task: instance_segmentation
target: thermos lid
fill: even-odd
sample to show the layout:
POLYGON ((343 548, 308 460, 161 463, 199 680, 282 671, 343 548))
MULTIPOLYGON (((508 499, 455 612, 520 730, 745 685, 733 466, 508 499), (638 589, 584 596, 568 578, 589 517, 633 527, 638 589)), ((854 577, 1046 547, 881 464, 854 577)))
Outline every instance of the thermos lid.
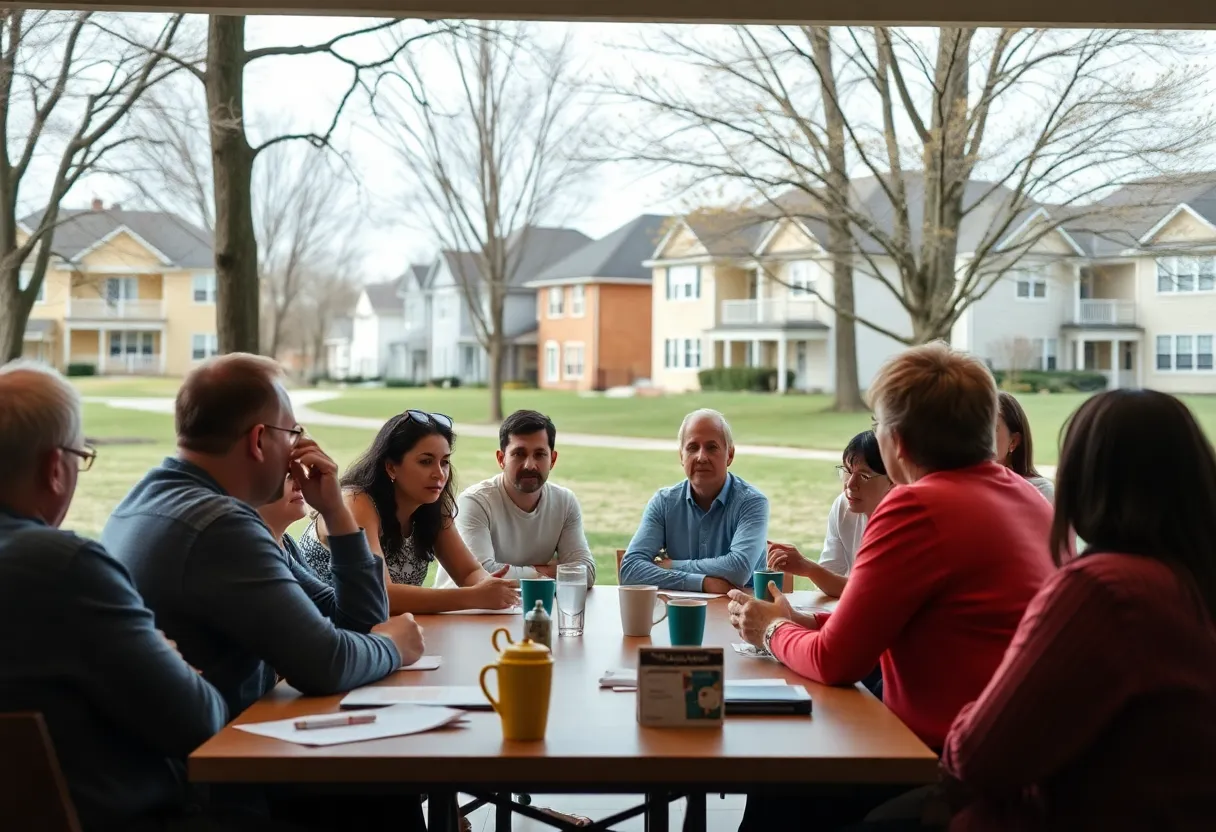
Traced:
POLYGON ((552 661, 549 648, 543 644, 538 643, 528 639, 519 642, 507 645, 500 655, 500 661, 527 663, 538 662, 542 663, 552 661))

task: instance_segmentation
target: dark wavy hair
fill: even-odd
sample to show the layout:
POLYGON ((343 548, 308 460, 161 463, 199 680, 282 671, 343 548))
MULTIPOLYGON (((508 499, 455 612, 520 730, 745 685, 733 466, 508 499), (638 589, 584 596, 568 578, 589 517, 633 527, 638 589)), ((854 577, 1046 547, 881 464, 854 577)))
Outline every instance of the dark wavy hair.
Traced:
MULTIPOLYGON (((454 447, 456 433, 432 419, 423 422, 406 412, 390 418, 380 430, 368 449, 348 467, 341 479, 343 488, 367 494, 375 505, 381 523, 380 542, 385 553, 399 550, 405 540, 401 524, 397 518, 395 488, 385 468, 387 462, 397 463, 426 436, 441 435, 454 447)), ((454 471, 450 470, 446 484, 438 500, 417 508, 411 519, 411 539, 415 553, 433 560, 436 541, 441 530, 450 525, 457 513, 454 491, 454 471)))
POLYGON ((887 472, 882 459, 876 435, 871 429, 860 433, 852 438, 845 448, 842 455, 842 461, 845 466, 849 465, 851 461, 859 458, 865 462, 868 467, 876 473, 885 476, 887 472))
POLYGON ((1016 398, 1006 390, 998 393, 999 417, 1005 424, 1010 433, 1020 434, 1020 441, 1012 453, 1009 463, 1010 469, 1023 478, 1041 477, 1033 463, 1033 444, 1029 422, 1025 412, 1016 398))
POLYGON ((1101 552, 1133 554, 1167 563, 1193 589, 1210 616, 1216 621, 1216 454, 1190 410, 1177 398, 1157 391, 1121 389, 1099 394, 1085 401, 1066 423, 1056 480, 1055 511, 1050 544, 1056 564, 1062 564, 1070 553, 1073 531, 1088 545, 1079 557, 1101 552), (1164 464, 1169 473, 1157 477, 1164 464))

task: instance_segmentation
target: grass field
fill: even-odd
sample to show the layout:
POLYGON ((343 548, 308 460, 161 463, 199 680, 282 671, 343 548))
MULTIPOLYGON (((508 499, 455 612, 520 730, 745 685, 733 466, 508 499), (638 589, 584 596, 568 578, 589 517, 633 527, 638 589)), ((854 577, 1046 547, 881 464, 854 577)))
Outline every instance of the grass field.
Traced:
MULTIPOLYGON (((616 583, 614 551, 627 545, 648 499, 657 488, 679 481, 683 477, 674 454, 572 447, 561 454, 552 479, 576 491, 581 502, 588 539, 597 559, 599 583, 616 583)), ((98 536, 110 512, 145 471, 174 452, 172 420, 167 416, 86 404, 85 425, 87 435, 102 442, 94 469, 83 475, 65 526, 90 537, 98 536), (150 439, 146 444, 106 444, 106 439, 150 439)), ((767 493, 772 503, 771 538, 795 543, 814 558, 825 534, 827 512, 840 487, 832 463, 792 461, 769 458, 739 459, 732 470, 767 493)), ((495 474, 494 443, 487 439, 459 438, 453 459, 458 488, 495 474)), ((320 427, 309 430, 342 466, 349 462, 365 448, 372 436, 370 431, 320 427)))

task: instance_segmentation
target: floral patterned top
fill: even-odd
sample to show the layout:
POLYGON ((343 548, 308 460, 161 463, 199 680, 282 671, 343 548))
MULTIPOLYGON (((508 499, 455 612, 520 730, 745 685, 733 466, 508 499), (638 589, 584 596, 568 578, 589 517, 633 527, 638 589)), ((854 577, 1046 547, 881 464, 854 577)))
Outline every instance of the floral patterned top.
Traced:
MULTIPOLYGON (((395 583, 421 586, 426 578, 431 558, 427 556, 418 556, 415 552, 411 537, 406 537, 397 549, 390 551, 385 545, 385 541, 381 538, 381 544, 390 578, 395 583)), ((332 586, 333 581, 330 550, 317 538, 316 527, 316 518, 314 518, 299 541, 299 548, 304 560, 320 578, 332 586)))

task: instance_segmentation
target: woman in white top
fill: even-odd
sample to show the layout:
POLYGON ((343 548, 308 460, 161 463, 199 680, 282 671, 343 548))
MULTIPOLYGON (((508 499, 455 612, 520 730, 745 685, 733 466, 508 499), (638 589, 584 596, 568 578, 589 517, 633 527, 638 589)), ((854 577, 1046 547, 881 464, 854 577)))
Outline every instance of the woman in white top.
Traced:
POLYGON ((996 427, 996 461, 1010 469, 1036 487, 1049 502, 1054 502, 1054 483, 1049 479, 1040 475, 1033 463, 1033 446, 1029 423, 1023 408, 1012 394, 1002 391, 999 395, 999 414, 996 427))
POLYGON ((837 466, 844 489, 835 500, 828 518, 828 529, 818 564, 805 557, 791 544, 769 542, 768 550, 768 568, 808 577, 827 595, 839 597, 847 582, 856 554, 860 547, 867 518, 873 512, 893 485, 887 476, 874 431, 866 431, 857 435, 849 442, 842 455, 842 465, 837 466))

